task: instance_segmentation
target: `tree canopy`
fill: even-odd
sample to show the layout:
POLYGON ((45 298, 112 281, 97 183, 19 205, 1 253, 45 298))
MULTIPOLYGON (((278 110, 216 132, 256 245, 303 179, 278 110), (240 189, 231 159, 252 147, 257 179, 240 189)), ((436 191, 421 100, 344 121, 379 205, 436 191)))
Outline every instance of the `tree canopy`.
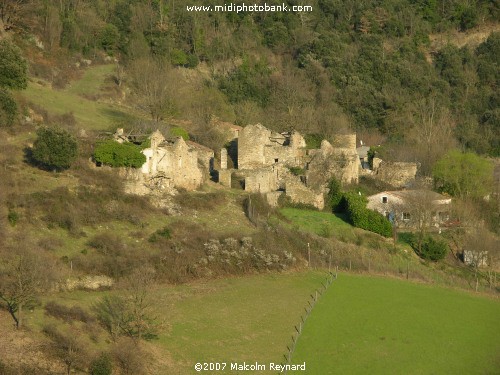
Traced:
POLYGON ((32 158, 43 167, 58 170, 68 169, 77 156, 78 146, 76 139, 65 130, 57 128, 48 128, 45 127, 38 129, 37 134, 38 138, 34 143, 32 151, 32 158))
POLYGON ((15 89, 26 89, 27 85, 27 62, 22 56, 19 48, 7 40, 0 40, 0 88, 15 89))
POLYGON ((433 176, 437 187, 443 192, 462 198, 481 198, 491 193, 493 178, 493 164, 488 160, 470 152, 463 153, 458 150, 453 150, 449 152, 435 164, 433 171, 433 176))

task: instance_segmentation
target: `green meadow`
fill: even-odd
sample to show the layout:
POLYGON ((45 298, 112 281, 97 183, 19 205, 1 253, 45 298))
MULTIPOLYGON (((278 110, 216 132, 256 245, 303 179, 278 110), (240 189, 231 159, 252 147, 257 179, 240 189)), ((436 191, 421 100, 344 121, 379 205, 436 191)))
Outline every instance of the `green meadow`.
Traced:
POLYGON ((87 69, 79 80, 73 81, 64 89, 59 90, 51 88, 49 84, 40 80, 29 82, 28 88, 22 93, 28 101, 32 102, 48 111, 51 114, 60 115, 68 113, 72 113, 80 127, 91 130, 110 130, 118 126, 131 121, 135 116, 130 114, 132 109, 91 98, 89 96, 99 95, 102 91, 105 80, 113 71, 115 65, 99 65, 87 69))
MULTIPOLYGON (((324 273, 318 271, 300 272, 272 273, 193 282, 181 285, 162 286, 151 291, 150 295, 155 302, 155 314, 161 326, 158 338, 147 343, 157 359, 157 367, 150 373, 176 375, 195 374, 194 365, 199 362, 227 362, 226 371, 219 373, 234 374, 229 368, 231 362, 264 363, 281 362, 286 351, 286 347, 294 331, 294 326, 299 320, 311 292, 319 286, 324 279, 324 273)), ((73 291, 47 297, 46 301, 54 300, 67 306, 79 305, 90 312, 92 306, 104 296, 115 293, 114 291, 95 292, 73 291)), ((40 308, 26 317, 33 329, 40 330, 44 324, 52 322, 64 329, 60 322, 46 316, 40 308)), ((110 339, 101 334, 97 342, 101 345, 110 339)))
POLYGON ((498 374, 500 370, 500 301, 477 296, 465 292, 391 279, 341 274, 324 295, 319 300, 305 324, 303 332, 298 341, 292 363, 306 362, 306 374, 498 374))

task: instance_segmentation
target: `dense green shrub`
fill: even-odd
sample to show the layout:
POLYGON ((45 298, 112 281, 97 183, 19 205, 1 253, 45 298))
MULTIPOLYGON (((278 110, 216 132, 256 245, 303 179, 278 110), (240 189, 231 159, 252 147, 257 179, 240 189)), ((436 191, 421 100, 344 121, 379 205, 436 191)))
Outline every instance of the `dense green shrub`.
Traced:
POLYGON ((299 167, 289 167, 289 170, 293 175, 298 176, 303 175, 305 174, 305 170, 303 168, 299 167))
POLYGON ((112 51, 116 49, 118 45, 120 37, 119 32, 116 26, 112 24, 106 24, 100 32, 99 37, 98 35, 100 45, 104 50, 108 52, 112 51))
POLYGON ((366 208, 367 201, 366 198, 355 193, 344 193, 342 200, 344 201, 339 204, 344 205, 349 222, 356 227, 377 233, 386 237, 390 237, 392 234, 392 228, 391 224, 384 216, 377 212, 366 208))
POLYGON ((435 239, 434 237, 428 235, 428 236, 423 237, 419 245, 418 237, 415 235, 411 237, 410 242, 411 246, 420 257, 426 260, 437 261, 443 259, 446 255, 448 251, 448 246, 446 242, 442 240, 435 239))
POLYGON ((329 190, 325 202, 325 209, 329 211, 336 212, 340 211, 340 205, 343 195, 341 188, 341 184, 334 176, 330 181, 328 185, 329 190))
POLYGON ((38 137, 34 143, 32 151, 32 159, 44 167, 51 169, 60 170, 69 168, 77 156, 78 146, 76 139, 65 130, 58 128, 40 128, 37 132, 38 137))
POLYGON ((10 93, 6 90, 0 88, 0 127, 7 126, 12 126, 14 123, 18 112, 18 108, 16 103, 14 99, 10 93))
POLYGON ((127 167, 140 168, 146 161, 145 155, 141 153, 141 147, 131 143, 119 143, 113 140, 109 140, 98 144, 94 152, 94 158, 96 162, 115 167, 127 167))
POLYGON ((7 217, 10 224, 10 225, 14 227, 17 223, 19 219, 19 215, 17 212, 13 210, 9 210, 8 215, 7 217))
POLYGON ((436 187, 442 192, 462 198, 467 197, 481 198, 492 192, 493 182, 493 164, 488 160, 470 152, 462 152, 458 150, 452 150, 435 163, 433 170, 433 175, 436 187))
POLYGON ((152 234, 151 235, 148 240, 150 242, 155 243, 159 241, 159 240, 163 238, 166 239, 170 239, 171 237, 171 233, 169 228, 167 227, 165 227, 158 230, 152 234))
POLYGON ((17 89, 25 89, 27 86, 27 64, 25 59, 21 56, 21 52, 14 44, 5 39, 0 41, 0 88, 17 89))
POLYGON ((304 137, 306 144, 306 148, 309 149, 318 149, 321 147, 321 143, 323 139, 323 136, 319 134, 306 134, 304 137))
POLYGON ((181 137, 186 141, 190 139, 189 133, 184 129, 180 127, 174 126, 170 128, 170 134, 175 137, 181 137))
POLYGON ((92 361, 90 365, 89 372, 92 375, 111 375, 112 373, 112 362, 110 356, 106 353, 101 353, 101 355, 92 361))

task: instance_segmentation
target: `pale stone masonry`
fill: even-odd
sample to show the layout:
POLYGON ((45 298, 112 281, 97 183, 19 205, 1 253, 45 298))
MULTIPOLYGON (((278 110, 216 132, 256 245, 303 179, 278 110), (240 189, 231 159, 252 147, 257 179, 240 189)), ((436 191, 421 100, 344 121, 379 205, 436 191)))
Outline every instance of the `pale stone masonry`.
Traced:
POLYGON ((227 149, 223 148, 222 150, 221 148, 220 165, 220 169, 222 170, 226 170, 227 168, 227 160, 228 154, 227 149))
MULTIPOLYGON (((214 152, 206 147, 191 141, 186 142, 182 137, 166 140, 162 133, 157 130, 149 136, 150 147, 141 150, 147 160, 138 170, 128 169, 121 171, 121 175, 127 180, 126 187, 126 192, 142 195, 148 194, 153 191, 173 192, 177 189, 194 190, 198 188, 210 178, 210 172, 213 167, 214 152)), ((129 141, 122 129, 118 129, 114 137, 120 143, 129 141)))
POLYGON ((320 150, 307 150, 304 137, 296 131, 281 133, 274 132, 260 124, 246 126, 240 131, 237 141, 237 154, 238 170, 225 170, 226 163, 223 158, 227 154, 225 149, 221 150, 221 168, 219 172, 219 182, 225 186, 231 186, 231 179, 237 175, 244 180, 243 186, 246 191, 265 194, 269 202, 276 206, 279 194, 284 193, 294 202, 314 206, 321 210, 324 206, 324 200, 323 196, 328 182, 334 176, 345 184, 358 183, 359 160, 356 151, 356 134, 339 135, 334 141, 335 147, 324 139, 320 150), (297 175, 291 173, 291 168, 295 168, 297 175))
POLYGON ((255 169, 279 163, 291 166, 300 165, 302 160, 305 155, 305 140, 299 133, 295 132, 281 134, 273 132, 260 124, 255 125, 248 125, 240 132, 238 140, 238 169, 255 169))
POLYGON ((193 190, 199 187, 203 182, 203 174, 201 169, 198 165, 198 151, 193 148, 188 146, 182 137, 178 137, 173 141, 167 141, 159 131, 155 131, 151 136, 151 147, 147 148, 142 151, 147 160, 142 166, 141 171, 146 177, 153 178, 161 175, 168 187, 175 188, 182 188, 188 190, 193 190))
POLYGON ((374 177, 396 188, 400 188, 408 186, 415 180, 418 167, 418 163, 406 162, 387 162, 377 158, 377 162, 374 157, 373 167, 374 177))

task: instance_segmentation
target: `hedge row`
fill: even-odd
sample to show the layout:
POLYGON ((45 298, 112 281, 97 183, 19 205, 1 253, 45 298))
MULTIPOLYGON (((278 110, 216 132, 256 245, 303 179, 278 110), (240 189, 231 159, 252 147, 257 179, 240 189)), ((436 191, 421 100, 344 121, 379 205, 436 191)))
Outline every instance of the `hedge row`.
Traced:
POLYGON ((392 233, 392 225, 383 215, 375 211, 366 208, 367 202, 366 198, 355 193, 349 192, 343 194, 341 205, 344 208, 350 223, 356 227, 376 233, 386 237, 391 237, 392 233))
POLYGON ((97 145, 94 154, 94 158, 97 162, 114 167, 127 167, 140 168, 146 161, 146 157, 141 151, 141 147, 131 143, 119 143, 113 140, 108 140, 97 145))

